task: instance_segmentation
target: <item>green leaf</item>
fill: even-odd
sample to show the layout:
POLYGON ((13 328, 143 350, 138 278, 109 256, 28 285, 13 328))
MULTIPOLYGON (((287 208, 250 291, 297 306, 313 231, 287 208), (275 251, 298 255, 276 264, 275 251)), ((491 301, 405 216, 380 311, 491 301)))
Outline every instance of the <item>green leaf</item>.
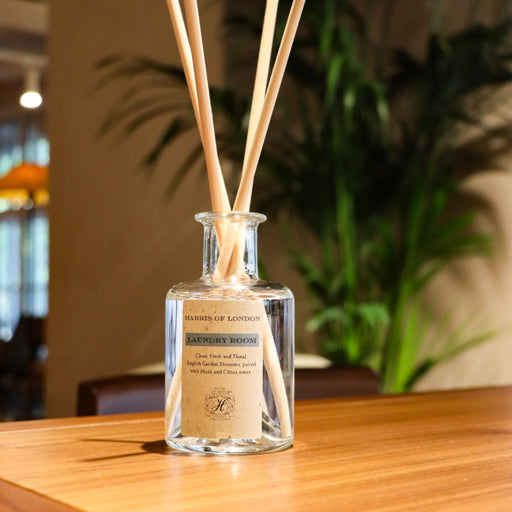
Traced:
POLYGON ((385 304, 383 303, 369 302, 365 303, 357 304, 354 309, 354 314, 361 318, 362 321, 371 328, 377 328, 388 324, 390 319, 389 312, 385 304))
POLYGON ((311 332, 315 331, 319 329, 329 322, 338 322, 342 324, 349 324, 351 321, 351 319, 341 307, 334 306, 323 310, 319 313, 312 317, 306 324, 306 328, 311 332))
POLYGON ((329 66, 326 78, 326 105, 332 105, 336 98, 338 91, 338 87, 341 75, 341 73, 344 57, 338 54, 330 60, 329 66))

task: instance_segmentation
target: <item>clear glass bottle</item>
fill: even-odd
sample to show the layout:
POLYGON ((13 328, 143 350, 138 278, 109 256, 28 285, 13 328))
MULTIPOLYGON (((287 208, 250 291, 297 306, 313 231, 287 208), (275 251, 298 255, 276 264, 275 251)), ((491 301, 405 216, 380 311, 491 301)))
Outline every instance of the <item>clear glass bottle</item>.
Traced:
POLYGON ((166 300, 166 443, 174 448, 183 451, 217 454, 245 454, 280 450, 291 446, 293 440, 294 340, 294 300, 290 289, 277 283, 260 280, 257 271, 257 226, 267 218, 261 214, 233 212, 229 213, 202 213, 194 216, 204 227, 203 274, 198 281, 177 284, 169 290, 166 300))

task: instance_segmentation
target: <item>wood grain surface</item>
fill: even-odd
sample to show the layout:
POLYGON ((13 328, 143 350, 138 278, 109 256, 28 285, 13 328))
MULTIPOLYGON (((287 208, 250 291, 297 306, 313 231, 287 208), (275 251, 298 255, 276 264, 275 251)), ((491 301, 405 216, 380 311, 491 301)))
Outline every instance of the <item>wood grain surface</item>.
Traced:
POLYGON ((163 440, 163 413, 76 418, 0 424, 0 511, 33 511, 58 512, 72 510, 95 511, 324 511, 512 511, 512 387, 355 399, 313 400, 296 404, 296 438, 292 449, 274 454, 220 457, 184 455, 167 448, 163 440))

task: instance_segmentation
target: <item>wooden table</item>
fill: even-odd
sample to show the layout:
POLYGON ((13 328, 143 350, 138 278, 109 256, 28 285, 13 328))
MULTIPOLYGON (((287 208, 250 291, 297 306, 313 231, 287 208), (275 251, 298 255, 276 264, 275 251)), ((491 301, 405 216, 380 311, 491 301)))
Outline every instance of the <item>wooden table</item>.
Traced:
POLYGON ((512 387, 501 388, 371 398, 308 401, 296 404, 296 440, 292 449, 274 454, 220 457, 182 455, 167 448, 163 441, 163 415, 159 413, 63 419, 0 424, 0 511, 35 511, 58 512, 75 510, 94 511, 244 511, 367 511, 512 511, 512 387))

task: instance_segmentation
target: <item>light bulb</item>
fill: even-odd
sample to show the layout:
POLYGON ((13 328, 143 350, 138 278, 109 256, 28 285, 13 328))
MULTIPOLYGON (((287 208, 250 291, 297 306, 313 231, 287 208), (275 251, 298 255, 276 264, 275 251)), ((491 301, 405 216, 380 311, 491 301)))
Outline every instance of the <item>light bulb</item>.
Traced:
POLYGON ((27 108, 32 109, 39 107, 42 103, 42 98, 39 92, 35 91, 25 91, 20 98, 20 103, 23 107, 27 108))

